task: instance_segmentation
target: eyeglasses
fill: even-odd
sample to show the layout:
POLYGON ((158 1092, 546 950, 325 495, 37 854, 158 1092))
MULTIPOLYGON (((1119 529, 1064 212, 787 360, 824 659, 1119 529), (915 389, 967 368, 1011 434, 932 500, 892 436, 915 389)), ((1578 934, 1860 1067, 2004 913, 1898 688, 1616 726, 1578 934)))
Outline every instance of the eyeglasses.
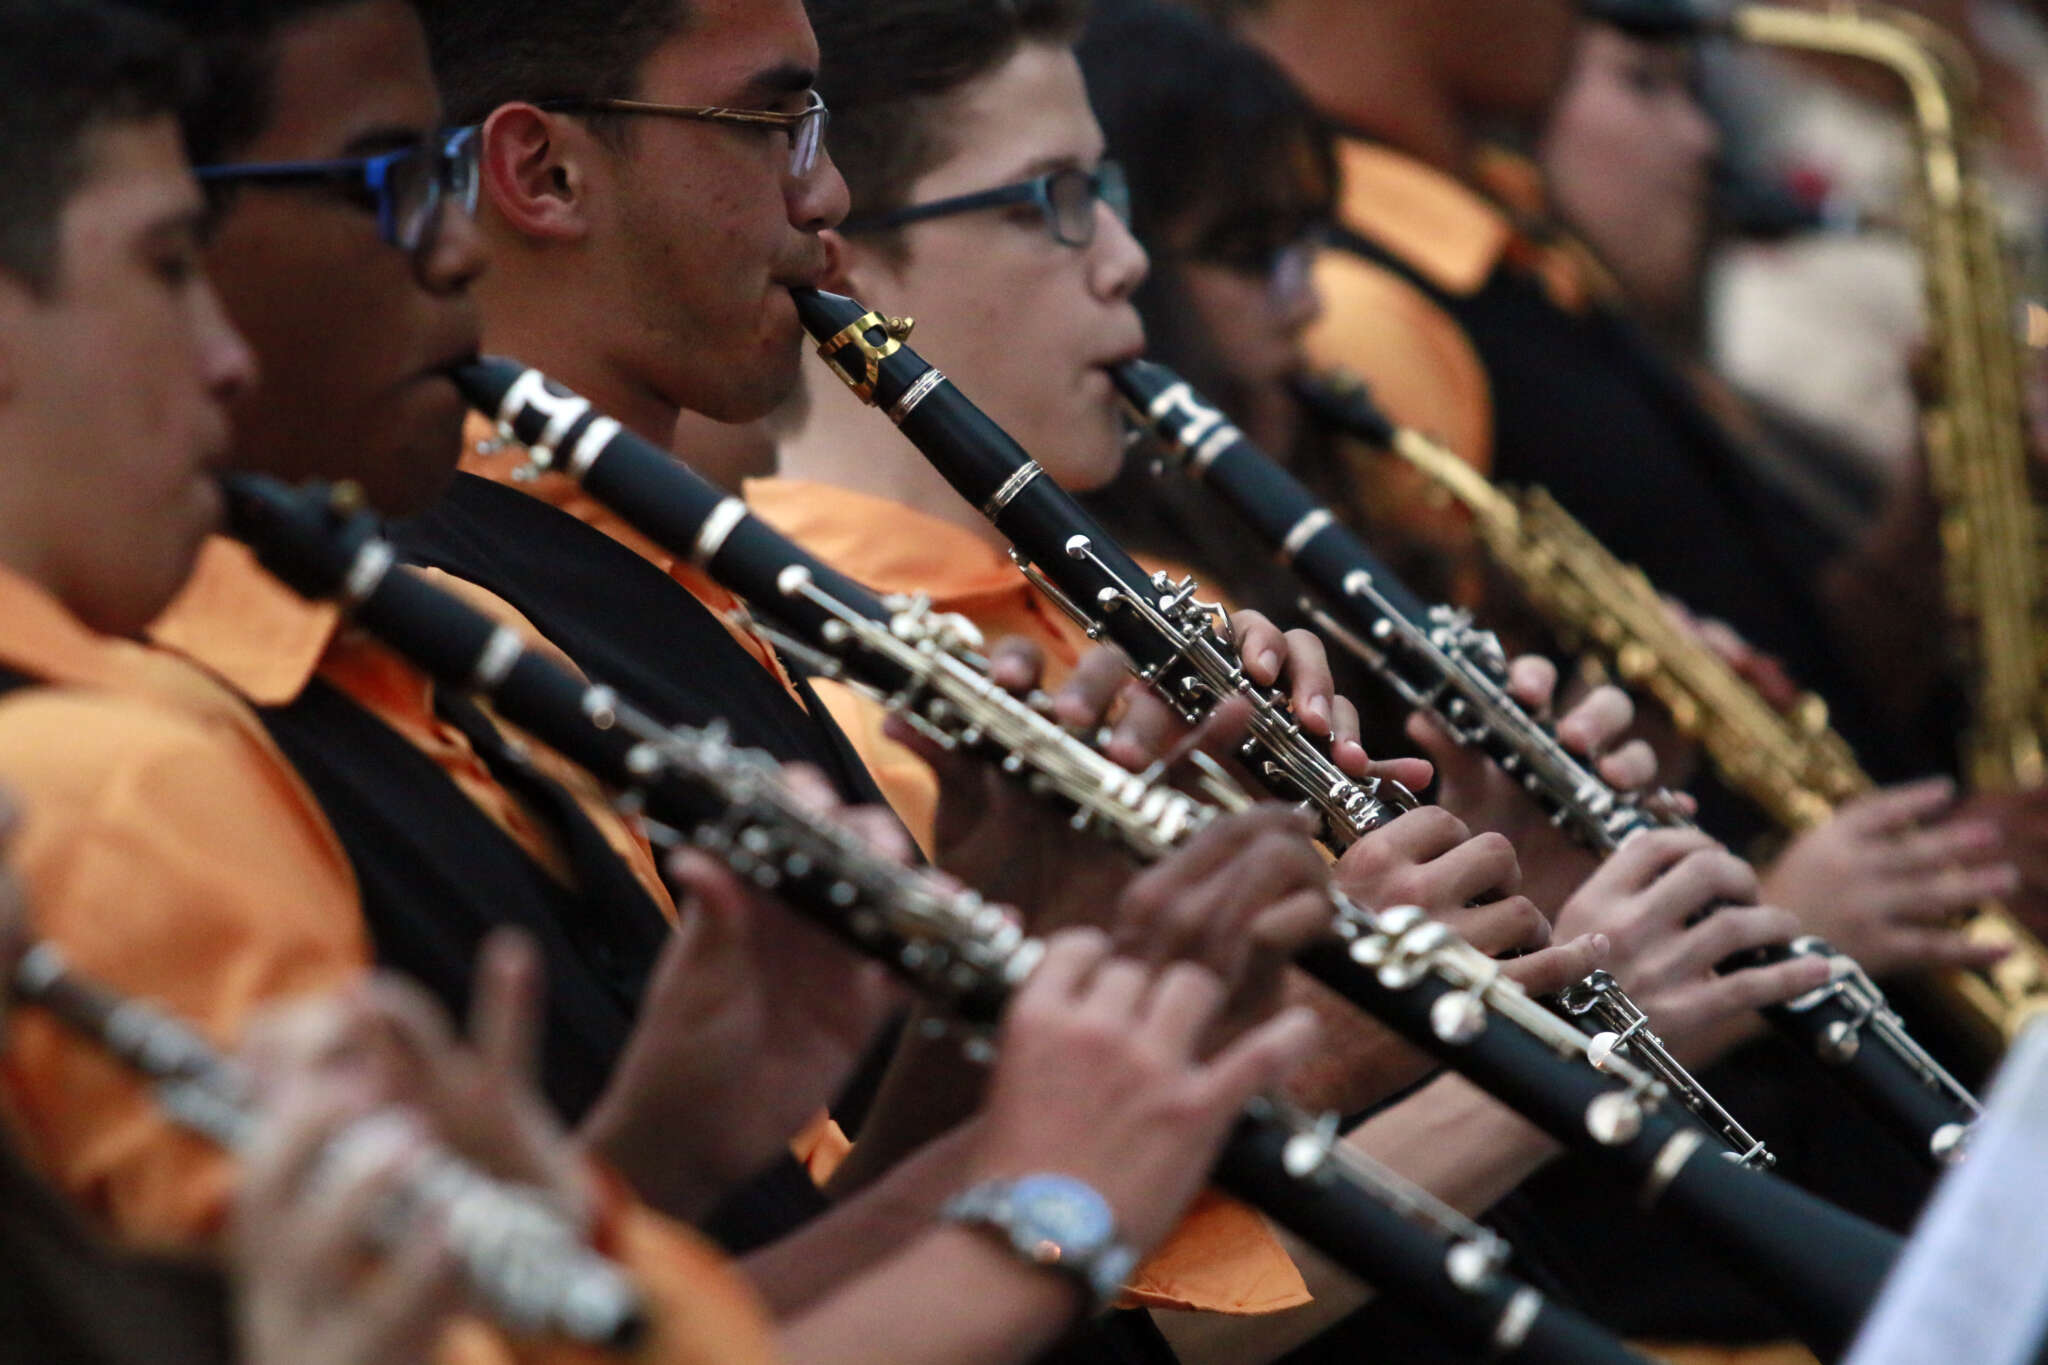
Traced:
POLYGON ((419 258, 432 250, 446 205, 454 205, 466 216, 475 216, 480 188, 478 129, 466 127, 418 145, 370 157, 304 162, 235 164, 201 167, 195 173, 206 186, 256 185, 333 185, 361 197, 377 214, 382 240, 419 258))
POLYGON ((794 114, 710 106, 684 106, 625 99, 567 99, 540 101, 534 106, 544 111, 574 114, 627 114, 650 115, 742 127, 766 128, 787 133, 791 142, 789 176, 800 180, 809 177, 821 160, 830 114, 822 96, 813 89, 804 110, 794 114))
POLYGON ((1183 251, 1155 250, 1152 254, 1155 261, 1192 263, 1215 267, 1265 284, 1270 302, 1284 312, 1312 289, 1315 260, 1324 242, 1324 228, 1320 225, 1287 240, 1273 241, 1270 232, 1256 234, 1218 233, 1183 251))
POLYGON ((1069 247, 1082 248, 1091 245, 1097 232, 1096 203, 1106 204, 1122 223, 1130 224, 1131 194, 1122 166, 1106 160, 1093 172, 1070 167, 1012 185, 899 209, 879 216, 849 221, 839 230, 848 235, 896 229, 917 222, 1013 205, 1037 204, 1054 239, 1069 247))

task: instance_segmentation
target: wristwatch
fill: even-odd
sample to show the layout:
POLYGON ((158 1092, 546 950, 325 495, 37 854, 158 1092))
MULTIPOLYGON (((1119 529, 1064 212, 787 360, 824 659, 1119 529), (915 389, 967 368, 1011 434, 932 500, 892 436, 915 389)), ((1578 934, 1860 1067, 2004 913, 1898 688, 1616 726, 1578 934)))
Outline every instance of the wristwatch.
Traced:
POLYGON ((1117 1298, 1139 1261, 1135 1251, 1117 1240, 1113 1213, 1101 1195, 1084 1181, 1054 1173, 1035 1173, 1011 1180, 995 1180, 978 1184, 951 1199, 940 1211, 941 1220, 966 1226, 985 1227, 1002 1234, 1016 1254, 1033 1265, 1069 1274, 1084 1286, 1097 1310, 1117 1298))

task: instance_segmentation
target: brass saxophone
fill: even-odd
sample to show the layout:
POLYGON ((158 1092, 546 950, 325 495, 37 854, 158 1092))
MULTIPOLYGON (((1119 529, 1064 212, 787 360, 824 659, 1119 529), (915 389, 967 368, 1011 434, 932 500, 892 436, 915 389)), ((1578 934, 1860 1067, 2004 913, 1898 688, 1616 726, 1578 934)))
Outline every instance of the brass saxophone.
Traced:
MULTIPOLYGON (((1534 607, 1555 625, 1567 648, 1593 650, 1624 683, 1653 695, 1687 736, 1699 743, 1723 779, 1790 832, 1804 831, 1828 819, 1839 804, 1876 787, 1829 721, 1825 701, 1809 692, 1781 713, 1718 655, 1681 629, 1644 573, 1620 560, 1541 489, 1509 491, 1495 486, 1454 453, 1413 431, 1399 430, 1392 450, 1471 511, 1488 554, 1514 578, 1534 607)), ((2001 906, 1987 903, 1963 930, 1975 942, 2006 947, 2007 955, 1986 972, 1941 972, 1932 983, 1938 995, 1985 1050, 1999 1051, 2036 1015, 2048 1010, 2048 947, 2001 906)))
MULTIPOLYGON (((1959 43, 1935 25, 1893 7, 1833 0, 1820 10, 1751 2, 1717 13, 1663 0, 1590 0, 1591 15, 1650 37, 1725 35, 1741 42, 1873 61, 1896 75, 1910 96, 1919 170, 1910 220, 1925 264, 1933 354, 1923 424, 1933 491, 1940 505, 1944 578, 1971 678, 1971 717, 1962 768, 1972 789, 1993 792, 2032 788, 2048 777, 2042 727, 2048 720, 2048 604, 2043 600, 2035 496, 2031 487, 2014 302, 1987 188, 1966 151, 1980 133, 1975 67, 1959 43)), ((1655 696, 1727 781, 1789 831, 1803 831, 1828 818, 1838 804, 1875 786, 1829 721, 1825 702, 1809 693, 1781 714, 1715 654, 1674 624, 1646 576, 1617 558, 1541 489, 1500 490, 1447 449, 1412 431, 1391 430, 1381 418, 1378 439, 1471 511, 1488 551, 1573 647, 1595 650, 1622 680, 1655 696)), ((1936 993, 1985 1049, 1997 1051, 2048 1007, 2048 946, 1996 904, 1983 906, 1965 930, 1973 940, 2009 949, 1987 973, 1945 972, 1934 983, 1936 993)))

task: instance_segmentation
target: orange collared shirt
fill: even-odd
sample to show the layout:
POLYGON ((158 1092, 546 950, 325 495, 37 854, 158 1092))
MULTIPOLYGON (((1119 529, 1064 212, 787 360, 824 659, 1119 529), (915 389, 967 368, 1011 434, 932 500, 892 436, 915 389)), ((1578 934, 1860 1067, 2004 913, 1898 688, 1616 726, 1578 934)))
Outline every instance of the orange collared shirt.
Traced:
MULTIPOLYGON (((573 880, 565 856, 551 832, 497 781, 462 733, 436 715, 433 684, 413 666, 364 633, 344 626, 332 605, 306 601, 263 571, 246 547, 219 537, 208 542, 186 588, 150 629, 154 641, 200 664, 255 706, 282 706, 298 698, 316 674, 344 692, 431 759, 482 811, 564 884, 573 880)), ((665 915, 674 920, 674 905, 643 836, 618 813, 594 779, 547 748, 521 736, 535 762, 548 777, 570 791, 665 915)), ((437 586, 461 592, 471 605, 519 629, 529 644, 551 649, 514 609, 471 585, 430 573, 437 586)))
MULTIPOLYGON (((1058 686, 1090 645, 1084 631, 1027 581, 1006 554, 964 529, 896 503, 824 484, 767 478, 747 481, 744 494, 755 513, 826 562, 884 594, 923 595, 939 610, 968 617, 991 639, 1014 634, 1038 644, 1045 654, 1047 685, 1058 686)), ((1219 1195, 1204 1193, 1169 1239, 1136 1271, 1126 1301, 1149 1307, 1252 1315, 1279 1312, 1308 1302, 1310 1297, 1299 1273, 1259 1214, 1219 1195)), ((898 811, 923 846, 930 849, 937 798, 937 778, 918 757, 881 734, 879 710, 863 699, 822 680, 813 685, 866 764, 892 794, 922 789, 917 820, 899 804, 898 811)))
MULTIPOLYGON (((154 1000, 217 1041, 233 1040, 253 1012, 277 999, 334 988, 355 976, 370 959, 350 865, 312 797, 255 719, 230 694, 178 660, 88 631, 42 589, 0 568, 0 665, 53 685, 22 690, 0 700, 0 777, 23 803, 24 825, 11 855, 31 894, 34 932, 60 946, 81 970, 120 990, 154 1000)), ((229 1182, 229 1167, 214 1151, 171 1125, 130 1073, 34 1010, 10 1018, 1 1076, 25 1154, 99 1222, 146 1244, 181 1244, 219 1232, 229 1182)))
MULTIPOLYGON (((249 708, 213 679, 168 652, 93 634, 39 587, 0 567, 0 667, 49 684, 0 697, 0 777, 22 802, 24 823, 9 856, 31 895, 34 934, 61 947, 79 971, 166 1009, 226 1047, 253 1014, 284 999, 341 988, 365 970, 371 956, 348 860, 315 801, 249 708)), ((224 1154, 170 1122, 132 1073, 37 1010, 20 1009, 9 1018, 0 1076, 11 1124, 25 1152, 101 1224, 143 1244, 184 1247, 213 1242, 223 1227, 233 1169, 224 1154)), ((655 1337, 640 1358, 663 1365, 771 1365, 777 1357, 766 1312, 742 1277, 707 1242, 612 1190, 603 1207, 608 1252, 635 1274, 655 1313, 655 1337)), ((599 1356, 550 1344, 513 1344, 479 1323, 454 1325, 435 1354, 442 1365, 573 1365, 599 1356)), ((320 612, 274 618, 276 643, 308 647, 334 630, 320 612)), ((253 640, 228 638, 222 652, 247 670, 261 662, 253 640)))

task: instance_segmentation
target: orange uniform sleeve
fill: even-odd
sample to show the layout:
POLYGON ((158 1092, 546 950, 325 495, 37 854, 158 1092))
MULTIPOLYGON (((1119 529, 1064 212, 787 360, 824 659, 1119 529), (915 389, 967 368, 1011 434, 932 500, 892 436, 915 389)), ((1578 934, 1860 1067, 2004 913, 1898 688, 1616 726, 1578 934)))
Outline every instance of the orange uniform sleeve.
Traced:
MULTIPOLYGON (((252 1013, 279 999, 336 988, 361 972, 369 956, 349 866, 305 790, 258 737, 142 702, 84 693, 35 690, 0 705, 0 776, 23 802, 25 821, 12 857, 29 890, 33 931, 61 946, 78 968, 117 989, 160 1004, 217 1041, 234 1041, 252 1013)), ((229 1167, 219 1153, 171 1124, 131 1073, 39 1012, 24 1008, 10 1020, 0 1077, 26 1154, 50 1178, 125 1240, 188 1246, 212 1238, 223 1219, 229 1167)))
POLYGON ((1483 362, 1461 327, 1417 287, 1377 264, 1335 251, 1325 251, 1318 262, 1315 279, 1325 301, 1324 314, 1308 333, 1306 344, 1316 366, 1352 371, 1371 386, 1378 404, 1398 422, 1433 436, 1485 472, 1491 468, 1493 431, 1491 391, 1483 362))
POLYGON ((813 679, 811 687, 831 718, 837 723, 890 806, 928 859, 935 856, 935 826, 940 784, 934 771, 912 751, 884 735, 883 728, 888 718, 887 708, 845 685, 824 679, 813 679))

